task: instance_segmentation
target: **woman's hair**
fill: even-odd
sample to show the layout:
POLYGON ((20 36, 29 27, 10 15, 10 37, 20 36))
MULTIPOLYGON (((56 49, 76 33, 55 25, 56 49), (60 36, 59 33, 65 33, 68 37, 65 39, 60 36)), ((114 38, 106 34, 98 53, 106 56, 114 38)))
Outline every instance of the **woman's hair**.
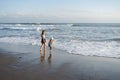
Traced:
POLYGON ((42 30, 42 36, 45 32, 45 30, 42 30))

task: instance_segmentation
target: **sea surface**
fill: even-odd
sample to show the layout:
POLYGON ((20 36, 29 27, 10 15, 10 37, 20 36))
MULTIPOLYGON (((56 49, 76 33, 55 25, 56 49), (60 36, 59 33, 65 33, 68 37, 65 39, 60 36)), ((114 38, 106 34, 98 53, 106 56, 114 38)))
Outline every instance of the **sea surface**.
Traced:
POLYGON ((0 42, 16 44, 31 45, 41 45, 41 39, 40 35, 42 30, 45 29, 46 29, 46 35, 47 43, 51 37, 54 37, 55 41, 54 43, 54 47, 59 49, 64 50, 71 54, 75 54, 79 55, 90 56, 109 57, 116 58, 120 58, 120 24, 118 23, 0 23, 0 42))

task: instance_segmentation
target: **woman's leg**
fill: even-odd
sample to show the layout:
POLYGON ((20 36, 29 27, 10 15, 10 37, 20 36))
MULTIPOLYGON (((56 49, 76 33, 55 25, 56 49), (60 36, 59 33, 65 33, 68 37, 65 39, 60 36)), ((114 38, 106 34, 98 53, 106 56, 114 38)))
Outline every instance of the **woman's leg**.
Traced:
POLYGON ((43 44, 44 50, 43 54, 44 56, 44 60, 46 57, 46 46, 47 45, 43 44))
POLYGON ((46 43, 44 43, 43 47, 44 45, 44 53, 46 53, 46 43))
POLYGON ((40 50, 42 50, 43 44, 40 46, 40 50))

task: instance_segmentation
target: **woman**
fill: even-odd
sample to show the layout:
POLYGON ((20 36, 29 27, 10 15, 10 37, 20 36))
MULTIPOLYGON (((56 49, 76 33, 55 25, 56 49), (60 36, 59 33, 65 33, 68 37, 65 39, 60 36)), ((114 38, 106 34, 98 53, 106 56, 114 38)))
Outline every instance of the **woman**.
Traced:
POLYGON ((45 36, 46 32, 45 30, 42 30, 41 37, 41 44, 42 44, 40 48, 41 51, 42 49, 43 46, 44 48, 44 52, 46 49, 46 40, 45 36))

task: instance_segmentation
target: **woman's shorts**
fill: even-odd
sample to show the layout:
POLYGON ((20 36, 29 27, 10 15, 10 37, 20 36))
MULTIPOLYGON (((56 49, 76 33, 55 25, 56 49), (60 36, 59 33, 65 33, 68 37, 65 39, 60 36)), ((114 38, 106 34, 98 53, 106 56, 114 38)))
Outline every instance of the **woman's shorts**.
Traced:
POLYGON ((41 39, 41 43, 43 44, 46 43, 46 39, 41 39))

